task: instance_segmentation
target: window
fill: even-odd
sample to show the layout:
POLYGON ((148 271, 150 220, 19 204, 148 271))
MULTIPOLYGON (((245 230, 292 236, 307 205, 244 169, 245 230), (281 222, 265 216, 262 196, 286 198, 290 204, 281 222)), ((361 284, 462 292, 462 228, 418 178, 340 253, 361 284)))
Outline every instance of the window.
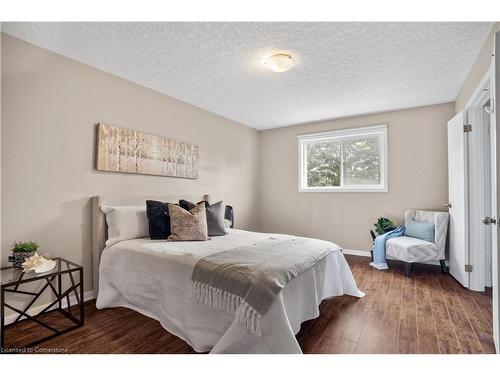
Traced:
POLYGON ((388 192, 387 175, 387 125, 379 125, 367 127, 298 136, 299 152, 299 192, 334 192, 339 191, 388 192))

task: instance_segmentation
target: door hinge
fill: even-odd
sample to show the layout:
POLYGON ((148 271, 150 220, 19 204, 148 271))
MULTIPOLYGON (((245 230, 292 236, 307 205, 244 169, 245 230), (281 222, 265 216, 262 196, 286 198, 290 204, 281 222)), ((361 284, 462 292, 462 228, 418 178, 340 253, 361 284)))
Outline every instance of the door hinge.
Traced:
POLYGON ((464 126, 464 132, 471 132, 472 130, 472 126, 471 124, 467 124, 465 125, 464 126))
POLYGON ((465 272, 468 272, 469 273, 473 271, 473 266, 471 265, 465 265, 465 272))

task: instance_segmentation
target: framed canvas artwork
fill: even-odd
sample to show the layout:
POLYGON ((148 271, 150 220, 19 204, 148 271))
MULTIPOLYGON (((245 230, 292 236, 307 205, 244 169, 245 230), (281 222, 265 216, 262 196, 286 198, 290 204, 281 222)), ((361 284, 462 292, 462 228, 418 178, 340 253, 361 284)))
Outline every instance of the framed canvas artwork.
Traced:
POLYGON ((172 139, 135 130, 98 123, 96 170, 105 171, 187 178, 198 179, 199 146, 182 142, 172 139))

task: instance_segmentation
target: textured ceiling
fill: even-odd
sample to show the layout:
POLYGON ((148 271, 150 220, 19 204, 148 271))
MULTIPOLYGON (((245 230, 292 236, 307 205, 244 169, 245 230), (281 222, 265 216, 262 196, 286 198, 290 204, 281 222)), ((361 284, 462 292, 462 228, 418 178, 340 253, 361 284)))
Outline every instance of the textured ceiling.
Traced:
POLYGON ((40 46, 242 123, 258 129, 264 129, 334 118, 454 101, 491 27, 491 23, 2 23, 2 31, 40 46), (296 60, 296 66, 286 73, 273 73, 262 65, 264 58, 276 52, 289 52, 296 60))

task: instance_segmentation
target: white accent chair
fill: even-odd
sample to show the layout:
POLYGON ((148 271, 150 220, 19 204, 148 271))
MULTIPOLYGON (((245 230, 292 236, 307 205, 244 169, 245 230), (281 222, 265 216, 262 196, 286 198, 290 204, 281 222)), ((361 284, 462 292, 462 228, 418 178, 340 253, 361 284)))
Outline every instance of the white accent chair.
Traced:
POLYGON ((446 273, 445 257, 446 243, 448 228, 449 214, 446 212, 437 212, 411 209, 405 210, 405 225, 411 220, 428 222, 434 224, 435 228, 434 242, 430 242, 415 238, 404 236, 397 237, 387 240, 386 245, 386 257, 389 259, 396 259, 405 262, 405 272, 407 277, 410 276, 413 263, 416 263, 435 260, 439 260, 442 272, 446 273))

